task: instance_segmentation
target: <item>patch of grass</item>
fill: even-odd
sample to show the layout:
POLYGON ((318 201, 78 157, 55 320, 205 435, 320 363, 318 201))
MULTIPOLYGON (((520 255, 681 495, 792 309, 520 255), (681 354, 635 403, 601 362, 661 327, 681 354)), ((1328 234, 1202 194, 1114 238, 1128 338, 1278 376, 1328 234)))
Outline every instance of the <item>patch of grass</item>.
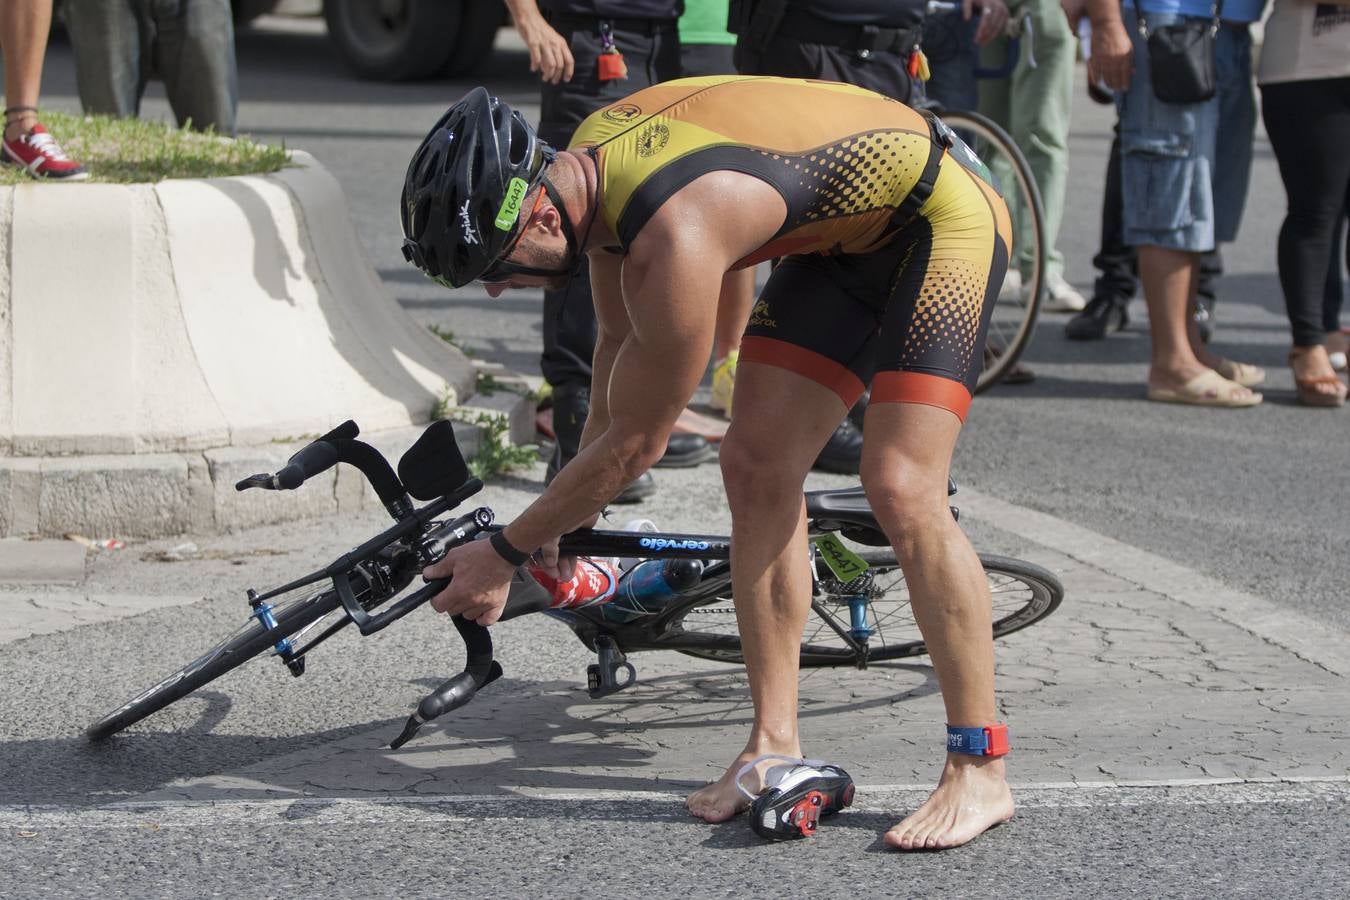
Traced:
POLYGON ((497 475, 508 473, 518 468, 531 465, 538 460, 538 447, 532 444, 516 445, 508 442, 509 420, 506 415, 484 411, 474 411, 463 409, 455 409, 451 411, 451 418, 481 428, 482 435, 478 451, 467 462, 471 473, 484 482, 497 475))
MULTIPOLYGON (((274 172, 289 164, 289 156, 284 147, 258 143, 244 136, 233 140, 214 134, 179 129, 161 122, 100 116, 77 116, 50 110, 41 110, 38 117, 66 152, 89 171, 91 181, 115 183, 153 182, 174 178, 202 178, 274 172)), ((0 169, 0 184, 11 185, 34 180, 19 167, 3 165, 0 169)))

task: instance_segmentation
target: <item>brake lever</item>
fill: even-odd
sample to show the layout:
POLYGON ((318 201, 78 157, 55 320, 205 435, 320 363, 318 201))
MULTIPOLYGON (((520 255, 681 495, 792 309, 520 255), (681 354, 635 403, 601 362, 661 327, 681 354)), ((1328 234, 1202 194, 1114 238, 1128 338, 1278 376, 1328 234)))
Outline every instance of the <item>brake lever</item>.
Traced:
POLYGON ((390 749, 398 749, 410 740, 425 723, 469 702, 481 688, 501 677, 503 670, 499 663, 493 659, 493 648, 488 628, 466 619, 461 615, 455 615, 452 620, 465 643, 467 656, 464 670, 442 684, 422 700, 417 708, 408 718, 402 731, 390 744, 390 749))

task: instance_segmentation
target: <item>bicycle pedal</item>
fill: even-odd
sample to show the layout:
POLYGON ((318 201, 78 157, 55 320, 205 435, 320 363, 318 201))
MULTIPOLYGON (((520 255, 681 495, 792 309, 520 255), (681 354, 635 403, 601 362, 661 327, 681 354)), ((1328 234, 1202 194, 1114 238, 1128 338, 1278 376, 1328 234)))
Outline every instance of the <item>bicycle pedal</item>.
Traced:
POLYGON ((598 699, 621 691, 631 686, 636 680, 636 672, 632 664, 625 662, 605 665, 599 664, 590 664, 587 668, 587 685, 588 695, 593 699, 598 699), (623 681, 619 681, 615 674, 621 669, 627 671, 629 677, 623 681))

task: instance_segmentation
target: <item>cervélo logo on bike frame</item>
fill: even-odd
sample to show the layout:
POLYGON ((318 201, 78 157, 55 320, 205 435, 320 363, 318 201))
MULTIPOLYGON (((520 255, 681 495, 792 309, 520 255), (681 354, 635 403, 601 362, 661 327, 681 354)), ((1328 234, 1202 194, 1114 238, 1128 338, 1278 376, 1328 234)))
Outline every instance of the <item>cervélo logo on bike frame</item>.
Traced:
POLYGON ((642 548, 660 551, 673 549, 705 551, 709 549, 710 543, 706 541, 687 539, 645 538, 640 539, 639 543, 642 548))

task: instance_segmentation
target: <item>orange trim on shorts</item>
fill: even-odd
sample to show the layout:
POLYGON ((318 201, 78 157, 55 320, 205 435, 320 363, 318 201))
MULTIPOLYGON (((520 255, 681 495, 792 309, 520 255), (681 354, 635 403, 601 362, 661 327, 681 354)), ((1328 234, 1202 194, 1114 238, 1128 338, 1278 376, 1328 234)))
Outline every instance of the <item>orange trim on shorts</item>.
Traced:
POLYGON ((865 385, 851 370, 830 358, 786 341, 760 336, 747 336, 742 339, 738 359, 774 366, 793 372, 817 383, 836 393, 846 406, 851 408, 863 393, 865 385))
POLYGON ((952 379, 918 372, 898 371, 877 372, 873 379, 871 402, 891 402, 914 403, 938 407, 953 412, 964 424, 973 397, 963 384, 952 379))

